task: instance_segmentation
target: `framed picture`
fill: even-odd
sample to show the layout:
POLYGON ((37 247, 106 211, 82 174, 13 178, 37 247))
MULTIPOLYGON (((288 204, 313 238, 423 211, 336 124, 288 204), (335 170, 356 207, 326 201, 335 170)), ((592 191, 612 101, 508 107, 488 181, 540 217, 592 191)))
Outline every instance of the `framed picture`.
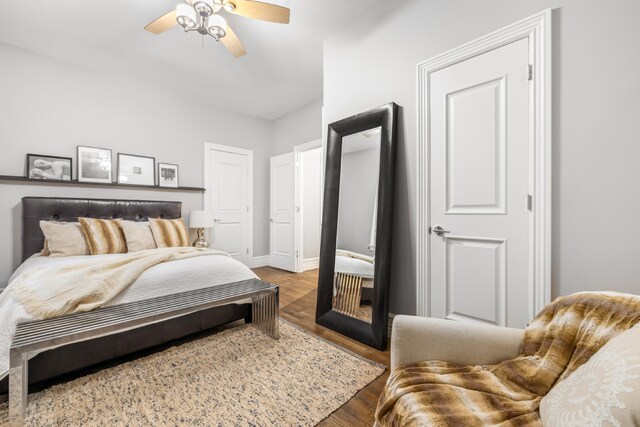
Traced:
POLYGON ((112 150, 106 149, 83 146, 77 146, 78 174, 78 181, 104 183, 112 183, 112 150))
POLYGON ((155 185, 155 158, 150 157, 118 153, 117 169, 118 183, 124 184, 147 185, 151 186, 155 185))
POLYGON ((179 186, 178 175, 178 165, 172 164, 162 163, 158 163, 158 183, 160 187, 171 187, 176 188, 179 186))
POLYGON ((72 158, 47 155, 27 154, 26 157, 26 177, 33 179, 50 180, 71 181, 72 177, 72 158))

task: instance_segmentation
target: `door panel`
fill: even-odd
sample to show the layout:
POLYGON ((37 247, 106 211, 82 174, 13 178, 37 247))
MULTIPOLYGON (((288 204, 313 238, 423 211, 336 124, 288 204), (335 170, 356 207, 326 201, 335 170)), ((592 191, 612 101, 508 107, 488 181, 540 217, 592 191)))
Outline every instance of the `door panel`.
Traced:
POLYGON ((467 238, 447 238, 446 261, 446 287, 447 309, 444 317, 453 320, 474 320, 499 325, 504 325, 506 316, 505 285, 506 276, 505 251, 506 242, 502 240, 467 238))
POLYGON ((506 214, 505 196, 506 188, 505 172, 506 168, 505 145, 506 123, 504 101, 504 89, 505 77, 458 91, 447 95, 447 153, 447 214, 506 214))
POLYGON ((242 224, 239 222, 232 222, 228 220, 223 223, 217 223, 215 227, 214 246, 215 249, 223 250, 233 257, 242 257, 244 246, 242 241, 237 237, 242 235, 242 224))
POLYGON ((295 163, 294 153, 271 157, 270 179, 270 266, 294 272, 296 271, 295 232, 295 224, 294 220, 295 212, 295 163))
POLYGON ((488 323, 504 326, 524 327, 529 319, 530 254, 530 213, 527 207, 527 196, 529 192, 530 92, 528 77, 529 53, 528 41, 524 39, 434 72, 430 78, 430 186, 430 219, 432 228, 440 225, 447 233, 430 234, 430 303, 432 315, 443 318, 488 323))
POLYGON ((215 225, 210 235, 210 247, 223 251, 247 265, 251 265, 251 254, 249 254, 249 190, 248 185, 249 161, 247 155, 211 149, 209 153, 210 159, 209 187, 211 190, 208 195, 210 208, 214 214, 215 225))
POLYGON ((274 254, 279 255, 285 256, 289 257, 292 253, 293 249, 290 244, 291 244, 290 228, 288 223, 284 222, 274 222, 274 233, 275 237, 274 246, 274 254))
POLYGON ((217 210, 221 213, 237 213, 242 210, 241 195, 234 184, 240 182, 244 166, 241 162, 230 163, 224 162, 219 162, 219 172, 217 178, 219 183, 231 183, 231 185, 221 185, 219 189, 217 210))

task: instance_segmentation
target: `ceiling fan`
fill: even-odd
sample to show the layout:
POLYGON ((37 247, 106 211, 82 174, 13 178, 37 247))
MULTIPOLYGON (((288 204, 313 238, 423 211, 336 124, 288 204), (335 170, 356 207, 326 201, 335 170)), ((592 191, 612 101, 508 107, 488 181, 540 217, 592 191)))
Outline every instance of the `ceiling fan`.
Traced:
POLYGON ((287 24, 290 18, 290 9, 281 6, 250 0, 184 0, 187 2, 179 4, 176 9, 167 13, 145 26, 145 30, 155 34, 159 34, 179 24, 187 32, 197 32, 202 35, 209 35, 217 41, 221 41, 230 53, 237 57, 245 55, 246 51, 237 36, 220 13, 223 10, 238 15, 254 19, 287 24))

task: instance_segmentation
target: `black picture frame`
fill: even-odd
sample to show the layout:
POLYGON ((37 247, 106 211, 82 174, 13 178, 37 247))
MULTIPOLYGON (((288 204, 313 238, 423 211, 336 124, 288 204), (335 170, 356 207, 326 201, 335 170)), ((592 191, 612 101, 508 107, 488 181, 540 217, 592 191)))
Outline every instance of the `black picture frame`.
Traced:
POLYGON ((157 167, 157 174, 158 178, 157 179, 159 187, 168 188, 179 188, 179 166, 176 164, 172 164, 168 163, 158 162, 157 167), (162 168, 164 166, 172 166, 175 170, 175 184, 170 185, 164 184, 163 185, 162 168))
POLYGON ((26 154, 25 177, 27 178, 37 180, 62 181, 72 181, 73 175, 73 159, 70 157, 65 157, 50 155, 44 155, 38 154, 28 153, 26 154), (48 161, 51 160, 61 160, 68 161, 68 165, 69 173, 68 178, 56 178, 48 177, 52 173, 47 173, 47 169, 42 169, 44 173, 39 177, 33 176, 32 171, 34 168, 39 169, 34 165, 35 161, 40 159, 48 161))
POLYGON ((135 185, 152 186, 156 185, 155 171, 156 173, 156 162, 154 157, 138 155, 131 154, 125 153, 118 153, 117 155, 116 182, 120 184, 135 185), (125 181, 122 178, 122 170, 121 172, 122 165, 122 161, 123 157, 136 158, 152 160, 151 173, 151 180, 145 183, 141 182, 125 181))
POLYGON ((392 243, 396 158, 398 105, 392 102, 371 110, 329 124, 326 157, 325 185, 324 189, 319 273, 315 322, 380 350, 386 349, 387 345, 392 243), (371 323, 342 314, 332 310, 333 290, 334 284, 342 151, 342 141, 344 137, 377 127, 381 127, 381 137, 376 236, 376 252, 374 270, 374 287, 372 297, 372 312, 371 323))
POLYGON ((113 153, 111 149, 90 146, 78 145, 76 149, 77 163, 77 179, 79 182, 100 183, 106 183, 110 184, 113 183, 113 153), (90 151, 108 153, 109 170, 106 173, 107 177, 91 177, 90 174, 85 174, 82 159, 82 153, 85 151, 90 151))

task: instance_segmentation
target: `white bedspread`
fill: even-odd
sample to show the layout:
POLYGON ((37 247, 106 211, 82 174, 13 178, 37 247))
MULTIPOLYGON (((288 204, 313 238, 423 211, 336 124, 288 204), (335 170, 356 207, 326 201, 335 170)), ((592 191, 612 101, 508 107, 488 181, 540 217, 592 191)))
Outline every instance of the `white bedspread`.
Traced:
MULTIPOLYGON (((147 270, 130 286, 107 304, 107 306, 143 300, 155 297, 245 280, 258 277, 248 267, 228 256, 213 255, 186 259, 159 264, 147 270)), ((10 294, 11 283, 14 278, 23 273, 39 267, 55 264, 60 266, 72 264, 87 256, 59 258, 52 258, 34 255, 23 263, 10 278, 8 287, 0 295, 0 380, 7 375, 9 366, 9 349, 17 324, 32 319, 22 306, 10 294)), ((98 255, 106 260, 124 256, 120 254, 113 255, 98 255)))
POLYGON ((368 279, 374 279, 374 265, 372 262, 368 262, 361 259, 337 255, 335 263, 335 273, 344 273, 368 279))

